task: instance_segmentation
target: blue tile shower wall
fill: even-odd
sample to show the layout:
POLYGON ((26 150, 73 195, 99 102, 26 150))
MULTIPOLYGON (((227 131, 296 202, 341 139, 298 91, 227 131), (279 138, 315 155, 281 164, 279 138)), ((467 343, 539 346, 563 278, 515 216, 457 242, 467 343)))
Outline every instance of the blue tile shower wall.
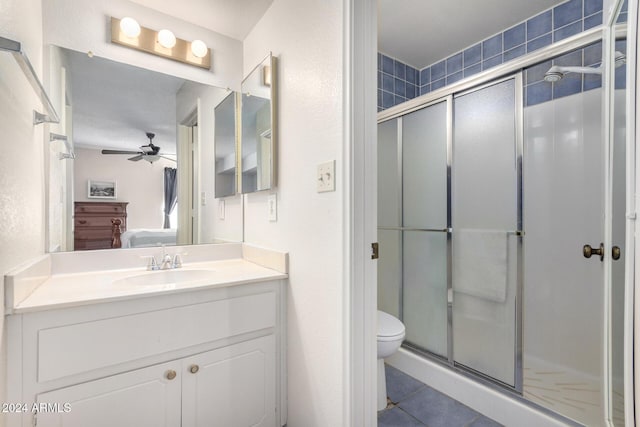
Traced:
POLYGON ((402 62, 382 54, 378 52, 378 111, 385 109, 419 96, 419 71, 416 69, 402 62))
MULTIPOLYGON (((417 79, 408 86, 406 70, 411 70, 411 78, 415 68, 381 54, 378 55, 378 111, 383 110, 417 96, 422 95, 521 56, 602 24, 603 16, 603 0, 569 0, 559 5, 545 11, 496 35, 486 39, 417 72, 417 79), (404 78, 395 71, 402 72, 403 66, 405 71, 404 78), (413 92, 414 84, 417 89, 413 92)), ((538 81, 532 81, 525 90, 525 97, 530 93, 529 103, 551 96, 547 100, 573 93, 580 85, 580 91, 600 87, 599 76, 592 76, 581 79, 579 85, 574 75, 574 80, 564 79, 557 84, 545 83, 550 87, 544 88, 540 85, 542 78, 538 81)), ((579 55, 557 58, 552 61, 558 64, 571 59, 577 60, 580 55, 580 61, 569 65, 597 65, 600 61, 590 63, 593 57, 584 58, 587 49, 586 55, 591 55, 602 47, 588 47, 579 55)), ((626 1, 619 19, 626 20, 626 1)))

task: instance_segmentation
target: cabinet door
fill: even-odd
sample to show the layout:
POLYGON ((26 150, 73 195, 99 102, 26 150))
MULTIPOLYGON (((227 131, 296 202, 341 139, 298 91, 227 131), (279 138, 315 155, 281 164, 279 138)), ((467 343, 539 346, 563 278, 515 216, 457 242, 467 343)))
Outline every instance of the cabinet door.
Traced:
POLYGON ((41 394, 36 398, 39 404, 58 404, 59 412, 51 412, 43 411, 38 414, 38 427, 164 427, 180 427, 181 397, 181 381, 180 362, 170 362, 141 369, 41 394), (69 411, 64 413, 64 403, 70 404, 69 411), (172 378, 171 371, 176 375, 172 378))
POLYGON ((225 427, 276 426, 275 345, 274 335, 270 335, 201 354, 183 360, 183 427, 225 427))

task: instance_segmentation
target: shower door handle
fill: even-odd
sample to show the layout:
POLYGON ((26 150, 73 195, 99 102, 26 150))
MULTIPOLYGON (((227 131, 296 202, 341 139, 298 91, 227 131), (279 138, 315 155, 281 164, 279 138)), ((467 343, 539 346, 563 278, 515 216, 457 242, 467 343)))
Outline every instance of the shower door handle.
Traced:
POLYGON ((602 242, 599 247, 600 248, 593 248, 589 245, 588 244, 583 246, 583 254, 585 258, 591 258, 592 255, 599 255, 601 262, 604 258, 604 246, 602 242))

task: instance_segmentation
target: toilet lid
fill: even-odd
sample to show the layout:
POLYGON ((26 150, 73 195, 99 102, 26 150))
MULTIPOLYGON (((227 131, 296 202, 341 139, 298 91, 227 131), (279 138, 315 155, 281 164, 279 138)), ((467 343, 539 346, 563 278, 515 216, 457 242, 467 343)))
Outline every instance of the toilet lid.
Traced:
POLYGON ((378 320, 377 337, 393 337, 405 334, 405 326, 400 320, 393 316, 387 313, 378 310, 377 315, 378 320))

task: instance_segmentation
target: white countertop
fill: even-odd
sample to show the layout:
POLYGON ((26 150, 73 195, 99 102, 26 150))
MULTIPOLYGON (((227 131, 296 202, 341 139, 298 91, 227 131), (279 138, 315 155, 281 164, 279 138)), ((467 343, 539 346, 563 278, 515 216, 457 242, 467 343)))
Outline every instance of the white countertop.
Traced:
POLYGON ((227 260, 184 264, 182 268, 173 270, 147 271, 143 268, 119 270, 95 271, 88 273, 77 273, 53 275, 38 287, 31 295, 14 307, 13 312, 19 313, 114 301, 138 297, 189 291, 225 286, 233 286, 269 280, 287 279, 287 275, 242 259, 227 260), (149 285, 144 284, 132 285, 118 279, 143 275, 157 275, 166 272, 177 272, 186 270, 211 271, 210 275, 180 282, 149 285))
POLYGON ((184 263, 181 268, 168 270, 148 271, 143 267, 112 269, 93 269, 85 271, 78 267, 59 268, 63 265, 78 265, 72 261, 84 261, 85 254, 80 254, 76 257, 72 253, 64 255, 63 261, 46 256, 28 265, 5 277, 6 307, 8 314, 15 314, 152 296, 220 287, 234 286, 271 280, 287 279, 288 275, 288 255, 243 244, 242 250, 234 252, 224 251, 228 254, 233 253, 236 257, 217 256, 210 260, 197 259, 197 262, 184 263))

